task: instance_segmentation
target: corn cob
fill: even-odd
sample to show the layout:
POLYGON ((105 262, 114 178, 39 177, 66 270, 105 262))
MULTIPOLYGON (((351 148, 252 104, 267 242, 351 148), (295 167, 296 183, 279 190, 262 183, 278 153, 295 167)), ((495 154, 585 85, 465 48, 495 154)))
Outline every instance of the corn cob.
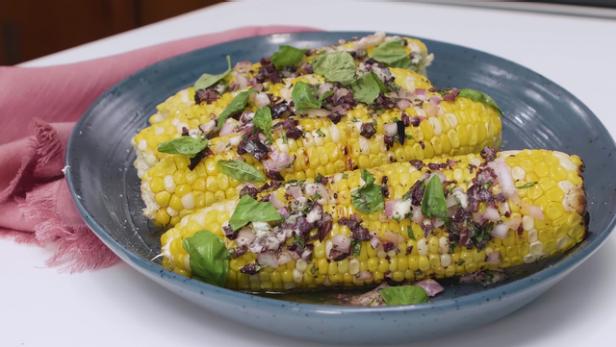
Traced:
MULTIPOLYGON (((184 91, 170 99, 150 120, 154 124, 135 136, 132 141, 138 155, 135 164, 142 182, 141 188, 146 207, 143 213, 160 225, 174 225, 185 215, 218 201, 236 198, 242 186, 238 179, 221 174, 216 164, 223 160, 240 160, 268 173, 268 177, 280 180, 311 178, 357 168, 368 168, 390 162, 476 152, 485 146, 499 146, 501 125, 497 107, 465 95, 440 96, 426 77, 408 68, 386 67, 362 60, 361 55, 355 51, 356 59, 360 60, 357 74, 372 74, 390 89, 385 95, 382 90, 371 106, 353 100, 349 87, 328 83, 325 75, 306 73, 285 79, 281 83, 266 81, 260 86, 265 90, 253 96, 241 116, 253 117, 260 106, 282 100, 272 107, 282 105, 290 110, 275 120, 271 146, 260 145, 267 150, 265 161, 254 153, 242 155, 242 140, 255 129, 252 120, 228 119, 218 134, 210 132, 216 123, 214 118, 246 91, 225 93, 214 101, 196 105, 189 104, 195 95, 195 90, 184 91), (204 135, 210 137, 208 150, 211 155, 203 160, 194 162, 187 156, 162 153, 157 150, 162 143, 188 136, 197 138, 204 135), (304 112, 294 105, 291 94, 301 82, 317 86, 332 109, 317 108, 304 112), (325 98, 328 89, 334 94, 325 98), (328 112, 338 115, 335 120, 328 112)), ((237 84, 237 80, 251 78, 264 73, 258 64, 238 66, 226 83, 237 84)), ((418 61, 410 67, 424 66, 429 59, 424 45, 417 40, 407 39, 404 53, 417 52, 418 61)), ((373 42, 378 42, 379 34, 363 42, 361 40, 343 44, 328 50, 338 51, 351 50, 355 46, 365 47, 368 56, 375 50, 373 42)), ((307 64, 313 63, 320 55, 312 52, 305 59, 307 64)))
MULTIPOLYGON (((140 177, 151 167, 161 159, 161 155, 156 149, 160 144, 173 139, 181 135, 184 128, 191 129, 198 129, 199 125, 206 124, 220 114, 233 98, 232 93, 221 93, 220 97, 210 103, 197 102, 195 88, 191 86, 178 92, 156 107, 157 112, 150 116, 148 120, 150 126, 144 129, 134 137, 132 141, 137 153, 136 167, 140 177)), ((395 78, 396 84, 406 87, 429 89, 431 85, 424 76, 426 67, 432 62, 433 56, 422 41, 407 36, 405 49, 412 58, 411 70, 393 67, 391 71, 395 78)), ((371 52, 376 46, 385 40, 385 35, 381 32, 363 38, 340 43, 333 46, 318 48, 308 52, 305 59, 307 64, 313 62, 315 57, 322 53, 333 50, 349 51, 366 50, 371 52)), ((227 75, 223 80, 224 84, 231 86, 239 86, 244 85, 245 81, 255 78, 261 67, 262 63, 247 64, 243 62, 237 64, 232 73, 227 75)), ((271 92, 274 96, 279 97, 279 91, 284 88, 285 83, 266 81, 264 85, 267 91, 271 92)), ((361 63, 367 59, 369 55, 356 55, 356 62, 361 63)), ((219 85, 218 92, 224 91, 224 85, 219 85)))
POLYGON ((274 250, 255 249, 254 245, 290 225, 252 222, 233 235, 228 224, 238 205, 238 199, 222 201, 184 217, 181 222, 161 236, 163 266, 182 275, 191 276, 192 258, 185 249, 187 240, 197 234, 211 232, 232 255, 222 282, 226 287, 252 291, 284 291, 294 289, 320 289, 333 286, 356 287, 381 283, 386 278, 399 282, 464 275, 480 270, 504 269, 563 253, 585 238, 585 200, 581 173, 584 165, 579 157, 546 150, 529 150, 494 153, 486 149, 481 155, 473 154, 448 159, 392 163, 370 169, 368 173, 358 170, 337 174, 314 183, 310 179, 302 183, 288 183, 278 189, 261 191, 257 198, 267 199, 285 215, 286 223, 295 220, 296 231, 302 229, 300 220, 312 222, 311 229, 300 235, 291 234, 274 246, 274 250), (371 213, 363 213, 353 198, 361 187, 367 186, 371 175, 385 198, 384 209, 371 213), (446 203, 446 216, 433 216, 434 208, 422 206, 438 195, 431 189, 433 181, 443 184, 441 204, 446 203), (331 217, 332 224, 326 234, 321 235, 331 217), (298 205, 298 201, 308 201, 308 207, 298 205))
MULTIPOLYGON (((357 168, 369 168, 391 162, 429 158, 446 155, 456 155, 478 151, 485 146, 498 146, 500 142, 501 121, 497 111, 481 103, 459 97, 454 101, 442 101, 443 114, 420 121, 418 126, 405 127, 405 140, 403 145, 397 139, 389 149, 385 140, 385 127, 397 124, 395 120, 401 118, 401 110, 389 109, 373 119, 365 106, 359 105, 347 113, 350 119, 334 124, 327 118, 299 118, 297 123, 303 130, 303 136, 297 140, 288 138, 285 143, 283 131, 274 132, 273 152, 283 153, 293 159, 293 164, 279 172, 284 180, 313 178, 319 175, 328 175, 357 168), (376 132, 370 139, 361 135, 361 124, 374 123, 376 132)), ((219 160, 241 159, 263 171, 263 164, 249 155, 240 155, 228 148, 237 148, 230 145, 233 141, 237 144, 241 135, 234 135, 210 139, 210 147, 215 154, 206 158, 193 169, 189 169, 189 159, 183 156, 171 155, 162 155, 161 160, 142 175, 142 191, 149 209, 146 213, 159 224, 175 224, 183 216, 196 209, 207 206, 217 201, 236 198, 242 186, 240 181, 220 173, 215 165, 219 160)), ((407 114, 413 115, 413 111, 408 110, 407 114)))

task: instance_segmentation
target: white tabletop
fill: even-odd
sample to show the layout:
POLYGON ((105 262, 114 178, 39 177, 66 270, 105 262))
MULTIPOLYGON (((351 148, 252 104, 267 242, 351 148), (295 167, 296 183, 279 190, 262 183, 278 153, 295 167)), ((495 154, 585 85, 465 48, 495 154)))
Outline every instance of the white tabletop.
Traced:
MULTIPOLYGON (((254 1, 218 5, 65 51, 24 64, 28 66, 41 66, 78 61, 125 51, 174 39, 246 25, 288 24, 312 26, 330 30, 380 30, 404 33, 465 45, 508 58, 535 70, 565 87, 587 104, 602 120, 612 134, 616 134, 616 121, 613 110, 616 51, 616 21, 459 7, 396 3, 330 2, 305 1, 301 3, 254 1)), ((19 245, 0 238, 0 273, 4 275, 0 287, 0 346, 303 346, 311 344, 257 331, 226 320, 195 307, 147 279, 123 263, 102 271, 68 275, 43 266, 49 250, 19 245)), ((602 249, 567 278, 531 305, 499 321, 475 330, 420 343, 413 346, 548 346, 607 345, 607 341, 616 339, 616 270, 616 240, 611 237, 602 249)))

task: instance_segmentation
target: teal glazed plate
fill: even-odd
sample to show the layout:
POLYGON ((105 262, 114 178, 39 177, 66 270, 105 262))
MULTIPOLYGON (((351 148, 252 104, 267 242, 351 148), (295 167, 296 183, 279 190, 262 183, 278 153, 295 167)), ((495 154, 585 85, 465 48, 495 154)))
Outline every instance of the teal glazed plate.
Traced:
POLYGON ((135 157, 129 140, 146 125, 148 116, 154 112, 155 106, 177 91, 190 85, 205 71, 222 71, 226 68, 225 55, 231 55, 235 61, 246 60, 255 61, 274 52, 281 43, 301 47, 315 47, 334 43, 338 40, 371 34, 364 32, 314 32, 262 36, 234 41, 198 50, 157 63, 124 80, 100 97, 81 119, 70 138, 67 154, 67 178, 72 194, 85 221, 103 242, 128 264, 160 285, 206 309, 233 320, 278 334, 328 343, 386 343, 407 342, 472 328, 498 319, 524 306, 556 284, 595 252, 614 228, 616 211, 615 145, 608 132, 593 113, 579 100, 561 87, 537 73, 510 61, 480 51, 438 41, 423 40, 436 57, 427 74, 437 87, 467 87, 485 91, 497 101, 504 113, 503 149, 544 148, 580 155, 585 161, 585 179, 590 221, 588 238, 563 257, 523 271, 492 287, 448 283, 444 293, 424 305, 366 308, 337 305, 309 296, 264 297, 217 287, 166 271, 154 258, 159 252, 159 233, 143 218, 138 178, 132 164, 135 157))

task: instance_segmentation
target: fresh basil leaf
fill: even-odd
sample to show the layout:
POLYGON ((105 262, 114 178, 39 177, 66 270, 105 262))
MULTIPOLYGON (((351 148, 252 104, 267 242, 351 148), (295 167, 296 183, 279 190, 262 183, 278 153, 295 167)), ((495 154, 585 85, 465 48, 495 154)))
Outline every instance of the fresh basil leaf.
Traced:
POLYGON ((310 109, 317 109, 321 107, 321 102, 317 96, 317 91, 315 87, 303 81, 298 81, 295 85, 292 91, 292 99, 294 104, 297 111, 304 111, 310 109))
POLYGON ((313 68, 314 72, 325 77, 325 79, 331 82, 350 83, 354 80, 356 67, 353 57, 347 52, 332 52, 320 55, 316 58, 313 64, 313 68))
POLYGON ((190 237, 183 240, 183 244, 184 248, 189 255, 190 268, 193 275, 209 283, 220 286, 225 284, 227 276, 229 264, 229 255, 224 243, 221 239, 209 231, 199 231, 190 237))
POLYGON ((217 163, 217 167, 220 172, 241 182, 261 182, 266 180, 264 174, 249 164, 243 161, 239 160, 219 160, 217 163))
POLYGON ((158 147, 158 151, 162 153, 174 154, 178 154, 190 156, 193 156, 200 152, 206 148, 208 143, 207 139, 199 138, 195 138, 191 136, 183 136, 167 142, 161 143, 158 147))
POLYGON ((382 91, 380 81, 376 75, 372 72, 365 74, 357 80, 352 84, 353 96, 356 101, 362 102, 366 104, 372 104, 382 91))
POLYGON ((483 103, 488 106, 492 107, 497 110, 502 115, 502 111, 494 99, 488 95, 480 91, 468 88, 464 88, 460 90, 458 96, 461 97, 465 97, 474 101, 483 103))
POLYGON ((255 114, 253 118, 253 122, 254 126, 258 129, 267 137, 270 142, 272 141, 272 118, 271 109, 266 106, 258 109, 255 114))
POLYGON ((416 240, 416 238, 412 229, 412 227, 408 226, 407 229, 407 234, 410 240, 416 240))
POLYGON ((442 183, 437 175, 433 175, 427 183, 421 205, 422 213, 429 218, 438 218, 446 220, 448 216, 448 212, 442 183))
POLYGON ((353 256, 360 256, 361 252, 361 241, 357 240, 353 240, 351 244, 351 247, 353 256))
POLYGON ((234 212, 229 221, 229 224, 234 231, 238 230, 242 227, 251 222, 263 222, 280 221, 283 219, 276 208, 269 202, 260 202, 245 194, 240 200, 234 212))
POLYGON ((226 58, 228 67, 223 73, 213 75, 206 73, 202 74, 199 78, 194 84, 195 90, 204 89, 209 87, 217 83, 226 77, 231 71, 231 58, 227 54, 226 58))
POLYGON ((217 126, 218 128, 222 127, 227 119, 231 116, 243 111, 246 107, 248 103, 250 95, 255 91, 252 89, 248 89, 237 94, 220 114, 217 119, 217 126))
POLYGON ((409 55, 406 49, 406 45, 404 40, 399 39, 388 41, 383 43, 378 46, 371 52, 370 57, 377 61, 385 64, 392 67, 408 68, 411 62, 409 55))
POLYGON ((365 182, 363 186, 353 191, 351 195, 352 205, 358 210, 364 213, 372 213, 383 210, 384 206, 384 200, 381 187, 375 184, 374 183, 374 176, 370 174, 367 170, 362 170, 362 178, 365 182))
POLYGON ((279 70, 285 67, 292 66, 297 66, 301 61, 305 54, 306 50, 304 49, 300 49, 287 45, 281 45, 275 53, 271 56, 271 60, 274 66, 279 70))
POLYGON ((428 301, 428 296, 424 289, 418 286, 412 285, 404 285, 402 286, 393 286, 382 288, 379 292, 384 301, 386 305, 413 305, 423 303, 428 301))
POLYGON ((375 180, 374 177, 370 172, 366 170, 362 170, 361 175, 362 180, 365 182, 365 185, 373 185, 375 180))
POLYGON ((517 185, 516 188, 519 189, 526 189, 530 188, 534 186, 539 182, 535 181, 531 181, 526 183, 525 183, 521 185, 517 185))

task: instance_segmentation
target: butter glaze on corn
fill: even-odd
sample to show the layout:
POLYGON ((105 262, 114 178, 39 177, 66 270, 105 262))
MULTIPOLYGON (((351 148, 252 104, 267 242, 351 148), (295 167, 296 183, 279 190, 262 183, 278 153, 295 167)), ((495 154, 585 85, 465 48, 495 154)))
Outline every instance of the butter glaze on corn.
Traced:
MULTIPOLYGON (((583 165, 579 157, 546 150, 505 151, 497 156, 504 161, 516 187, 514 196, 499 205, 499 223, 517 222, 505 235, 493 236, 481 247, 463 247, 450 242, 449 234, 445 226, 438 227, 427 233, 409 218, 397 220, 389 218, 383 213, 363 214, 355 210, 351 202, 351 192, 362 183, 359 170, 338 174, 328 179, 326 187, 330 200, 323 202, 324 211, 330 213, 334 221, 331 231, 323 241, 315 240, 311 259, 293 259, 276 267, 265 266, 257 274, 251 275, 240 272, 243 267, 254 262, 257 256, 250 252, 231 260, 226 287, 255 291, 271 291, 297 289, 319 289, 331 286, 354 287, 381 283, 387 277, 395 281, 411 281, 427 278, 441 278, 462 275, 485 269, 504 269, 562 253, 582 241, 585 235, 584 211, 585 203, 581 173, 583 165), (371 241, 362 241, 359 255, 351 254, 338 261, 327 258, 327 247, 337 235, 352 236, 350 229, 337 223, 341 217, 359 216, 363 226, 381 243, 375 248, 371 241), (388 239, 399 242, 393 250, 385 251, 382 246, 388 239), (510 212, 506 216, 502 209, 506 209, 510 212), (409 238, 409 227, 414 238, 409 238)), ((182 245, 182 240, 201 230, 209 230, 224 240, 228 249, 233 249, 236 242, 225 238, 222 229, 233 212, 238 200, 228 200, 217 203, 184 217, 179 224, 161 236, 163 266, 182 275, 191 276, 189 257, 182 245)), ((417 181, 435 172, 443 175, 446 181, 455 181, 452 188, 467 190, 477 174, 477 169, 484 161, 478 154, 454 157, 447 168, 436 170, 429 169, 428 163, 448 163, 444 160, 429 160, 419 169, 407 162, 387 164, 369 170, 379 183, 387 176, 388 200, 401 199, 417 181)), ((284 202, 286 188, 282 187, 271 193, 284 202)), ((493 188, 496 195, 503 189, 497 183, 493 188)), ((478 211, 485 212, 487 206, 483 203, 478 211)))

